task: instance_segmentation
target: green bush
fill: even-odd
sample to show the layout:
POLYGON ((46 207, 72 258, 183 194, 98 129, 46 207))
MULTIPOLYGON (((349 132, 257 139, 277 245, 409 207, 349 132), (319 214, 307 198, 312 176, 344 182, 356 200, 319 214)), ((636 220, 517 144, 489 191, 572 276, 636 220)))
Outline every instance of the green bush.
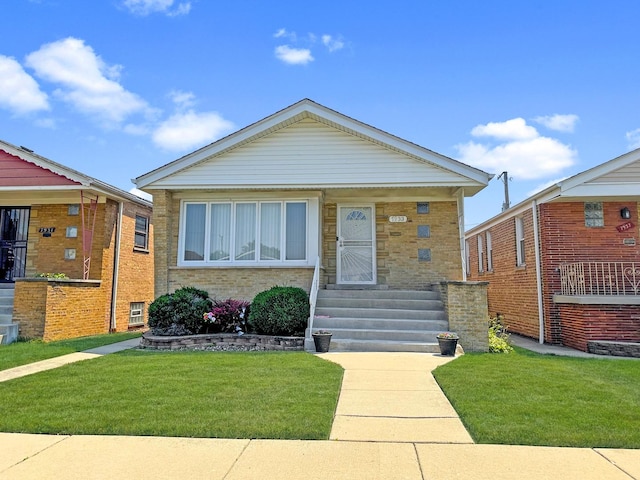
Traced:
POLYGON ((503 315, 498 315, 494 318, 489 318, 489 329, 488 333, 489 339, 489 352, 494 353, 509 353, 513 351, 513 347, 508 343, 509 335, 506 328, 503 324, 503 315))
POLYGON ((288 336, 299 336, 304 334, 310 311, 308 294, 302 289, 297 287, 287 287, 275 286, 269 290, 261 292, 253 299, 249 316, 249 324, 258 334, 288 336))
POLYGON ((203 313, 211 310, 211 301, 207 292, 193 287, 183 287, 170 294, 161 295, 149 305, 149 326, 154 335, 187 335, 199 333, 203 326, 203 313))

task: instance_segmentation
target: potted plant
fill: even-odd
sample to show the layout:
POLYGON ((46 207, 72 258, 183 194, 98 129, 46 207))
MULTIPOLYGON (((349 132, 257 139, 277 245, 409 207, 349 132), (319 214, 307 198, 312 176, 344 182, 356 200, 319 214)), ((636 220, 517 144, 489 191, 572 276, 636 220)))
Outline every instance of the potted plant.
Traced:
POLYGON ((437 339, 439 344, 441 355, 446 356, 454 356, 459 338, 457 334, 452 332, 442 332, 437 335, 437 339))
POLYGON ((318 330, 312 334, 314 341, 316 352, 321 353, 325 353, 329 351, 332 334, 330 331, 324 330, 318 330))

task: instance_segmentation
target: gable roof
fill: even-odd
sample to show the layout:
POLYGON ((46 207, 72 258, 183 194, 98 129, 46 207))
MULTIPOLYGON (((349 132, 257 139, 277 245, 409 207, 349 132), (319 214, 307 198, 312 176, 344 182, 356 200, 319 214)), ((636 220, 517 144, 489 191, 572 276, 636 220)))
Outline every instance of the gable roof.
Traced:
POLYGON ((534 200, 537 204, 564 201, 582 201, 586 199, 617 199, 640 198, 640 148, 639 148, 560 181, 533 195, 504 211, 467 231, 465 235, 472 236, 510 217, 521 214, 524 210, 529 209, 534 200))
POLYGON ((8 173, 0 184, 0 192, 25 191, 35 190, 40 191, 47 190, 88 190, 119 200, 128 200, 146 206, 151 206, 151 202, 106 183, 72 169, 37 154, 25 147, 19 147, 4 141, 0 140, 0 165, 7 168, 2 171, 8 173))
POLYGON ((141 189, 168 188, 333 188, 361 186, 431 186, 464 187, 466 195, 472 195, 486 186, 492 175, 360 122, 307 99, 305 99, 198 150, 143 175, 133 180, 141 189), (278 171, 269 170, 270 162, 277 163, 278 171), (268 178, 270 173, 279 178, 268 178), (262 170, 258 176, 256 169, 262 170))

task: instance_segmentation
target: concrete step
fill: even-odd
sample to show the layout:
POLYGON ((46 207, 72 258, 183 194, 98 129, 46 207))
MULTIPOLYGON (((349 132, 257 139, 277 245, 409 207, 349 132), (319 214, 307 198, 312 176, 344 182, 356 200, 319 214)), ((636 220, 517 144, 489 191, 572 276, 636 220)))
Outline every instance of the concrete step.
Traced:
POLYGON ((317 303, 317 307, 328 308, 365 308, 388 309, 413 310, 443 310, 443 303, 439 300, 394 299, 374 298, 329 298, 318 299, 317 303))
POLYGON ((348 308, 344 307, 334 308, 327 308, 320 306, 316 306, 315 315, 325 317, 362 318, 398 319, 415 320, 447 320, 445 310, 420 310, 398 309, 366 308, 348 308))
POLYGON ((318 291, 318 299, 329 298, 358 298, 387 299, 425 300, 440 300, 439 292, 430 290, 420 291, 394 290, 330 290, 322 289, 318 291))
POLYGON ((19 327, 17 323, 12 323, 8 324, 0 324, 0 336, 2 337, 1 344, 8 344, 12 343, 16 341, 18 337, 18 327, 19 327))
POLYGON ((366 318, 332 317, 319 317, 315 316, 313 323, 314 330, 319 329, 331 330, 335 328, 354 329, 395 330, 426 331, 438 331, 440 332, 448 330, 448 324, 447 320, 417 320, 366 318))
POLYGON ((13 318, 12 313, 0 313, 0 325, 5 325, 13 323, 13 318))
POLYGON ((432 343, 414 342, 408 341, 404 342, 390 341, 370 340, 336 339, 332 338, 329 352, 351 351, 364 352, 410 352, 433 353, 439 353, 439 347, 437 343, 432 343))
POLYGON ((12 303, 9 305, 4 305, 0 304, 0 315, 12 315, 13 311, 13 305, 12 303))
MULTIPOLYGON (((393 330, 385 329, 381 330, 369 329, 355 329, 331 328, 332 339, 371 340, 406 342, 431 343, 437 343, 436 335, 442 330, 431 331, 427 330, 393 330)), ((314 327, 314 331, 320 330, 314 327)))

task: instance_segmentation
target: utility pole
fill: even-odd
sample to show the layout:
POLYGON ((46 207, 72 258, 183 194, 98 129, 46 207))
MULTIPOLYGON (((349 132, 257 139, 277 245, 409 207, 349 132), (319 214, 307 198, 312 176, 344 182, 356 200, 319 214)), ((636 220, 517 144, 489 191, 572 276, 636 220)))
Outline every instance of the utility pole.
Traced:
POLYGON ((504 201, 502 206, 502 210, 503 212, 507 210, 510 206, 509 195, 508 181, 509 183, 508 171, 503 171, 498 178, 499 179, 503 178, 502 179, 504 184, 504 201))

